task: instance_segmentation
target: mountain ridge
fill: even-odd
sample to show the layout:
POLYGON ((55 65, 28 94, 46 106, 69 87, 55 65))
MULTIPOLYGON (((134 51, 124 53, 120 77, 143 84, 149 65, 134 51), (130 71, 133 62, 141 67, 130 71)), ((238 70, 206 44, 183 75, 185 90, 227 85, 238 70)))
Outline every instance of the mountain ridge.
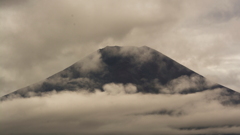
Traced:
MULTIPOLYGON (((238 95, 240 98, 240 94, 230 89, 218 84, 213 83, 197 73, 182 65, 165 55, 157 51, 146 46, 139 47, 127 46, 129 47, 108 46, 107 47, 100 49, 70 66, 38 83, 19 89, 11 93, 1 97, 1 101, 12 97, 23 97, 40 96, 44 93, 54 91, 60 92, 66 90, 72 91, 81 90, 86 90, 90 92, 94 92, 97 89, 104 91, 103 85, 113 83, 126 85, 127 84, 131 84, 135 86, 138 92, 144 93, 163 94, 173 94, 177 93, 182 94, 187 94, 215 89, 226 89, 227 93, 226 95, 238 95)), ((240 103, 240 100, 233 100, 233 103, 240 103)))

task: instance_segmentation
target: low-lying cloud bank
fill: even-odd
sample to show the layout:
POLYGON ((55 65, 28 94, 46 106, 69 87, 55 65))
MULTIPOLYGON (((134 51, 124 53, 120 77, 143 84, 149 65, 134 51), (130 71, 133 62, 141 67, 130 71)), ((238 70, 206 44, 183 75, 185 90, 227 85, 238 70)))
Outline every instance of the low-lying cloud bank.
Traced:
POLYGON ((230 106, 225 106, 221 104, 218 97, 222 91, 222 89, 209 90, 197 93, 184 95, 176 94, 172 95, 166 94, 141 94, 143 93, 127 94, 130 93, 134 93, 135 87, 131 84, 126 85, 118 84, 108 84, 104 87, 105 93, 98 90, 94 93, 88 93, 83 91, 79 92, 73 92, 65 91, 58 93, 49 93, 41 97, 21 98, 0 102, 0 110, 1 114, 0 121, 0 134, 6 135, 11 134, 96 134, 179 134, 224 134, 228 133, 235 134, 240 133, 240 105, 230 106), (112 93, 110 89, 117 89, 118 93, 112 93))

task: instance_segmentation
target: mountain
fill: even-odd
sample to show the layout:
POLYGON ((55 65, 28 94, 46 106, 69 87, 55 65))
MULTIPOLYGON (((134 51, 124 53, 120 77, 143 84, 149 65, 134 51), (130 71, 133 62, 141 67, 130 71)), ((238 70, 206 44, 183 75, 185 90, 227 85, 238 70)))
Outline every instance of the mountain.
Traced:
POLYGON ((137 92, 159 94, 187 94, 205 91, 210 91, 216 89, 224 89, 216 99, 221 99, 222 104, 240 104, 240 94, 230 89, 218 84, 212 82, 200 75, 159 52, 146 46, 140 47, 128 47, 110 46, 99 50, 86 57, 60 72, 55 74, 40 82, 15 91, 2 97, 1 96, 1 101, 17 97, 22 97, 41 96, 42 94, 54 91, 58 92, 63 91, 76 91, 83 90, 91 92, 98 90, 105 91, 104 87, 108 84, 120 84, 124 86, 130 85, 135 87, 137 92))

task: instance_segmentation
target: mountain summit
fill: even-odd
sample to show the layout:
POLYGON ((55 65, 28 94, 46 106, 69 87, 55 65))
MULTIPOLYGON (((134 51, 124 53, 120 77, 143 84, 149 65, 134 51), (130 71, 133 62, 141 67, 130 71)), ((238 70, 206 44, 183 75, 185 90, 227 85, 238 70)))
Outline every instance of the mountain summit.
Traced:
POLYGON ((96 90, 106 91, 106 86, 109 84, 118 84, 122 86, 131 88, 135 92, 159 94, 187 94, 218 89, 225 89, 220 93, 221 97, 216 97, 222 99, 226 96, 232 98, 227 98, 227 100, 223 100, 223 103, 229 103, 240 104, 240 94, 221 85, 211 82, 202 76, 180 64, 170 58, 159 52, 146 46, 140 47, 130 47, 108 46, 93 53, 60 72, 50 77, 43 81, 18 90, 2 97, 1 100, 5 100, 9 98, 20 97, 40 96, 45 93, 53 91, 74 91, 85 90, 93 93, 96 90))

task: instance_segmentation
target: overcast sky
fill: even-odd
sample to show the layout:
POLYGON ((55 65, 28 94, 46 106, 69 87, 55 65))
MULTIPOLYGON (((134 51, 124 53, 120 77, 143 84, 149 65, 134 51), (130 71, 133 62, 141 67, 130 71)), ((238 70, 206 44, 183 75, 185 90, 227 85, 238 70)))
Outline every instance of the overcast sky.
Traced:
POLYGON ((189 68, 214 81, 240 92, 240 11, 240 1, 238 0, 165 0, 104 0, 67 0, 30 0, 1 0, 0 3, 0 64, 0 86, 1 84, 0 96, 44 79, 80 60, 85 56, 97 50, 106 46, 148 46, 161 52, 189 68))

